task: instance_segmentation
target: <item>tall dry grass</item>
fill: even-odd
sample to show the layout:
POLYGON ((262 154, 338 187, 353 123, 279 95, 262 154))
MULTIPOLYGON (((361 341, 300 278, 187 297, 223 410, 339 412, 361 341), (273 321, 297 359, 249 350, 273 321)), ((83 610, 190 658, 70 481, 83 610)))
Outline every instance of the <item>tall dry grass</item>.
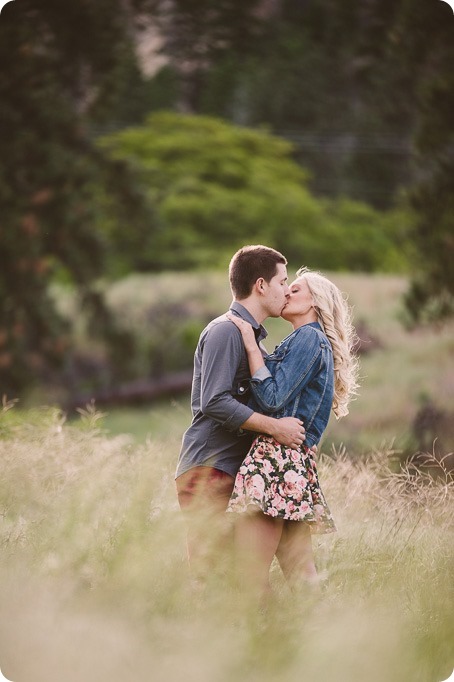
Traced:
POLYGON ((77 425, 68 425, 59 410, 37 410, 24 414, 5 406, 0 425, 0 539, 2 547, 0 574, 0 666, 5 676, 16 682, 136 682, 185 680, 189 682, 273 681, 374 682, 438 682, 447 678, 454 666, 453 504, 454 486, 449 476, 415 475, 411 468, 393 474, 390 464, 392 453, 382 452, 353 463, 343 450, 320 456, 320 477, 339 530, 335 535, 314 537, 317 564, 325 580, 321 596, 303 589, 296 595, 289 592, 277 565, 272 569, 276 598, 265 613, 256 612, 225 578, 215 577, 203 596, 191 591, 185 559, 184 526, 175 500, 173 475, 181 433, 168 428, 168 433, 139 446, 126 437, 109 438, 102 431, 98 414, 88 408, 77 425))

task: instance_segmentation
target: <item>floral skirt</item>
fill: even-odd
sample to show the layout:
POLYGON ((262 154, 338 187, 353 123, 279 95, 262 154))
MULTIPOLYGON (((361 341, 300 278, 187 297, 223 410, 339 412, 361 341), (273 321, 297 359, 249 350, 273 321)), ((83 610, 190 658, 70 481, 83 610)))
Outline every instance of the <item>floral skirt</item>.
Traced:
POLYGON ((313 453, 305 445, 298 451, 279 444, 272 436, 260 435, 254 441, 236 476, 234 488, 227 511, 232 512, 245 512, 255 507, 270 516, 295 521, 303 521, 309 524, 313 533, 328 533, 337 530, 320 487, 313 453))

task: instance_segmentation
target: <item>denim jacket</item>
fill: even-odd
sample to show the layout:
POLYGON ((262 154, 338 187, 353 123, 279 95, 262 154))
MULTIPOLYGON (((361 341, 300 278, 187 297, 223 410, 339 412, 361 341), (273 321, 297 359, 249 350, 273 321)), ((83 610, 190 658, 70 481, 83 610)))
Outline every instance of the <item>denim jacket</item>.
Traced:
POLYGON ((319 323, 313 322, 296 329, 277 346, 274 352, 265 358, 266 367, 259 369, 251 379, 251 387, 254 398, 261 412, 277 417, 293 416, 303 420, 306 431, 306 445, 310 447, 318 443, 328 423, 334 395, 334 369, 332 348, 319 323))

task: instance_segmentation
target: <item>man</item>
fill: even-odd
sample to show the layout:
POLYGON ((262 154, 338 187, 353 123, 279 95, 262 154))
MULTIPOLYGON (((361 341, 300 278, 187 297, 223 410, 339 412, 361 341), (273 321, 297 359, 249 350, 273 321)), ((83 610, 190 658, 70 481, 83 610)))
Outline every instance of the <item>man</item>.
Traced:
MULTIPOLYGON (((234 484, 236 474, 251 444, 254 433, 265 433, 271 435, 284 445, 296 448, 305 440, 303 422, 293 417, 277 419, 256 412, 247 405, 249 372, 247 358, 240 332, 223 314, 212 321, 201 333, 194 358, 194 371, 191 400, 193 419, 184 436, 176 473, 176 484, 180 506, 186 517, 188 532, 188 555, 192 569, 199 559, 205 560, 211 538, 224 542, 223 527, 225 512, 234 484)), ((234 299, 229 312, 251 323, 255 331, 258 345, 268 334, 261 323, 268 317, 279 317, 288 297, 286 258, 280 253, 264 245, 244 246, 232 258, 229 269, 230 288, 234 299)))

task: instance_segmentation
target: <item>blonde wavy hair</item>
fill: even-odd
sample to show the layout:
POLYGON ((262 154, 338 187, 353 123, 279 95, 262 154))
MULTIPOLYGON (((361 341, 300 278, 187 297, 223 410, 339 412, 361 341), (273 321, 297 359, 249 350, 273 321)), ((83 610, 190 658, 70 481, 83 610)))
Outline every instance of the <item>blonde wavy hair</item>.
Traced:
POLYGON ((359 364, 358 359, 354 352, 354 348, 358 338, 352 323, 352 310, 346 299, 336 285, 320 273, 302 267, 296 272, 297 278, 304 279, 308 286, 313 299, 313 304, 320 324, 332 346, 334 363, 334 395, 332 408, 337 419, 348 414, 348 404, 357 393, 359 364))

